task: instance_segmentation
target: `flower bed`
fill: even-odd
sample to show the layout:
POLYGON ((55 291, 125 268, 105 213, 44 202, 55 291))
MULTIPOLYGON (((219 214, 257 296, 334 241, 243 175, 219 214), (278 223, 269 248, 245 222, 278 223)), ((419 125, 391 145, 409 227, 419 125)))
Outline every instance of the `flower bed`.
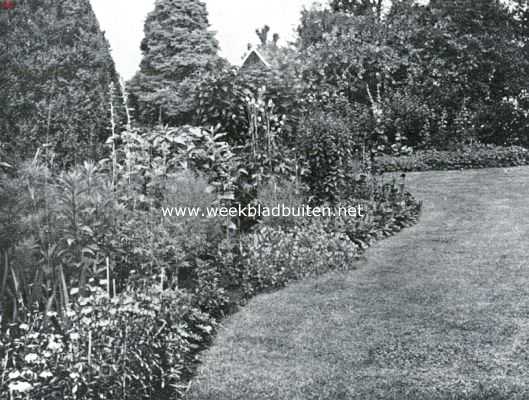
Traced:
POLYGON ((422 206, 408 193, 400 193, 397 199, 388 200, 366 201, 362 202, 366 214, 365 218, 343 217, 302 220, 297 224, 283 226, 264 224, 242 238, 238 245, 240 252, 239 257, 221 265, 224 271, 230 271, 230 281, 236 283, 237 289, 241 289, 246 298, 261 292, 283 287, 290 282, 336 270, 347 270, 355 268, 357 259, 377 240, 388 237, 416 223, 422 206))
POLYGON ((90 293, 86 298, 74 293, 71 310, 61 317, 54 313, 38 313, 30 315, 23 324, 12 324, 0 341, 0 353, 3 375, 0 385, 0 399, 80 399, 125 398, 129 399, 182 398, 196 365, 196 355, 209 344, 218 323, 215 313, 222 315, 235 305, 230 303, 220 282, 230 282, 244 292, 244 300, 261 292, 286 286, 290 282, 334 270, 354 269, 354 262, 375 240, 390 236, 417 221, 421 206, 408 193, 396 201, 380 200, 366 203, 369 218, 304 221, 289 228, 263 225, 243 237, 237 246, 241 251, 235 262, 233 256, 231 265, 215 260, 216 265, 204 264, 199 272, 201 284, 192 290, 162 289, 156 286, 129 289, 110 299, 105 289, 90 285, 90 293))

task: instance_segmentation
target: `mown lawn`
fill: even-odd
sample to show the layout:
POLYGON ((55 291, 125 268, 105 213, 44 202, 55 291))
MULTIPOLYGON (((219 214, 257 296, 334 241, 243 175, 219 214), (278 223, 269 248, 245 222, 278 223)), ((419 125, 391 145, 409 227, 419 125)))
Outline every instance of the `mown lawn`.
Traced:
POLYGON ((348 273, 333 273, 320 278, 299 283, 276 293, 259 296, 240 312, 226 320, 212 348, 203 355, 203 364, 190 390, 189 399, 197 400, 334 399, 529 399, 529 168, 516 168, 457 172, 434 172, 409 175, 409 184, 416 197, 424 201, 423 215, 418 225, 374 246, 355 271, 348 273))

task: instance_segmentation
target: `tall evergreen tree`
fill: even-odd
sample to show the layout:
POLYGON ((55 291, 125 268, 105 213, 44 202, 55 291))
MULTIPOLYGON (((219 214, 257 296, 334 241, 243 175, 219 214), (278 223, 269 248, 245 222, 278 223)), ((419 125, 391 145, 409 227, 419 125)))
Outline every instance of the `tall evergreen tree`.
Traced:
POLYGON ((118 79, 106 40, 88 0, 17 0, 15 9, 0 11, 0 62, 2 69, 0 80, 0 140, 8 150, 19 158, 31 157, 42 146, 54 152, 57 160, 65 164, 78 162, 88 157, 97 157, 108 134, 109 118, 110 82, 117 84, 118 79))
POLYGON ((192 119, 195 108, 194 100, 196 87, 201 75, 220 66, 221 60, 217 55, 218 43, 209 28, 207 9, 204 3, 198 0, 156 0, 154 11, 148 15, 145 25, 145 37, 141 45, 143 56, 139 71, 129 84, 133 106, 136 110, 137 117, 142 123, 153 124, 160 122, 175 125, 189 123, 192 119))

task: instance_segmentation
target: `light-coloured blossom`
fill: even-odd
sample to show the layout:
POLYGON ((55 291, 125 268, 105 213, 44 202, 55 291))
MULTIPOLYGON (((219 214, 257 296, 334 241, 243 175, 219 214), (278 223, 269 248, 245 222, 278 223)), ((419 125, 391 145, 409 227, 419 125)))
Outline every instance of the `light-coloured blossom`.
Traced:
POLYGON ((31 390, 33 386, 29 383, 24 381, 16 381, 18 382, 14 382, 9 385, 9 389, 11 392, 20 393, 25 393, 31 390))
POLYGON ((23 323, 19 325, 19 329, 26 331, 30 330, 29 329, 29 326, 27 324, 23 323))
POLYGON ((62 349, 62 344, 54 341, 50 341, 48 344, 47 348, 52 351, 58 351, 62 349))
POLYGON ((33 353, 29 353, 31 354, 27 354, 24 358, 25 362, 30 363, 37 363, 40 359, 38 355, 33 353))
POLYGON ((54 376, 53 375, 50 371, 44 371, 40 373, 39 377, 43 379, 48 379, 54 376))
POLYGON ((12 371, 14 372, 10 372, 8 375, 9 380, 13 380, 19 378, 21 375, 19 371, 12 371))

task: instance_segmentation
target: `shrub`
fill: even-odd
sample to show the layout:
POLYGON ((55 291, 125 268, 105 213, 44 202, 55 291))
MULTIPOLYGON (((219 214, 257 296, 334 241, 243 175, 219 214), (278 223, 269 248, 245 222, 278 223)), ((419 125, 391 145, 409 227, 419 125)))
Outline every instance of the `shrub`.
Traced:
POLYGON ((449 170, 473 168, 485 168, 512 167, 525 165, 529 165, 529 150, 518 146, 502 147, 490 145, 469 145, 452 150, 436 151, 438 150, 421 150, 409 156, 394 157, 388 156, 381 157, 376 161, 385 172, 405 171, 449 170))
POLYGON ((211 75, 201 84, 199 92, 199 106, 197 110, 196 124, 203 126, 219 126, 222 132, 226 132, 228 141, 232 146, 245 145, 249 139, 248 134, 250 130, 250 120, 247 114, 247 104, 249 99, 256 97, 260 89, 264 89, 263 97, 273 102, 277 110, 277 115, 284 116, 284 137, 287 142, 294 137, 300 117, 305 106, 304 96, 302 94, 303 86, 299 78, 290 72, 252 70, 244 71, 232 69, 222 69, 211 75))
POLYGON ((490 143, 501 146, 516 145, 527 147, 529 146, 529 138, 527 134, 529 127, 529 92, 524 90, 517 96, 507 97, 492 105, 482 107, 478 115, 478 135, 480 140, 486 143, 490 143))
POLYGON ((298 150, 301 154, 308 170, 304 178, 311 194, 321 201, 338 202, 347 188, 351 185, 355 176, 362 171, 362 155, 361 150, 362 142, 350 133, 347 122, 338 115, 332 112, 316 111, 302 121, 298 141, 298 150))

